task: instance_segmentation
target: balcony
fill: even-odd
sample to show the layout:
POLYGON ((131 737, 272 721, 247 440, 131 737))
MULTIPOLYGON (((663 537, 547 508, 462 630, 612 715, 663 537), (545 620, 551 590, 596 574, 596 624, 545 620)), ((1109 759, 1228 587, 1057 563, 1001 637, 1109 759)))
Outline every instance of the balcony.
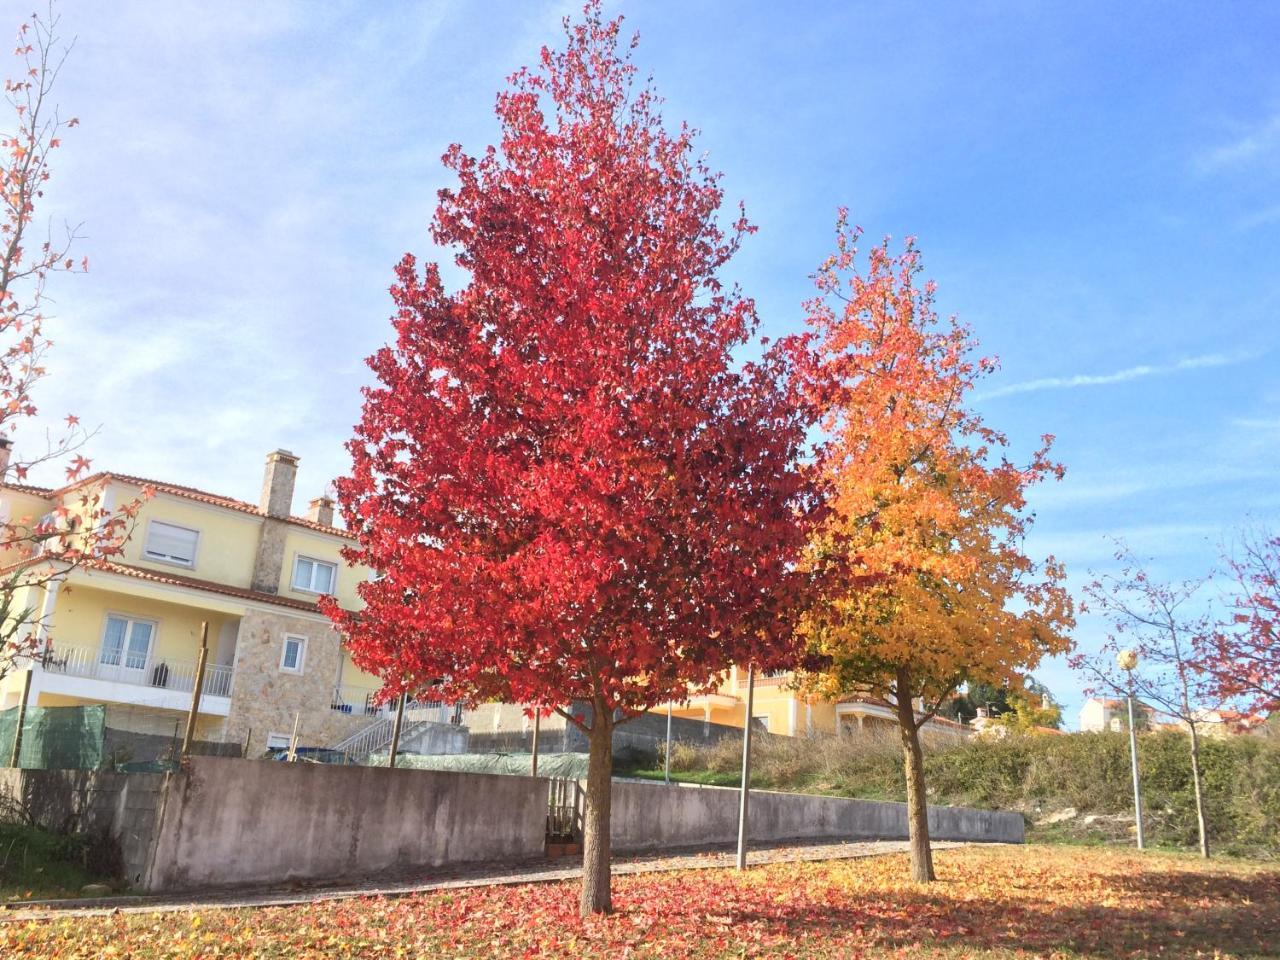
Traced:
MULTIPOLYGON (((331 710, 355 716, 374 717, 389 717, 395 713, 395 701, 381 704, 376 703, 378 689, 341 685, 335 687, 331 703, 331 710)), ((405 719, 410 722, 429 721, 439 723, 460 724, 462 712, 461 705, 450 705, 438 700, 411 700, 406 703, 405 719)))
MULTIPOLYGON (((41 670, 41 690, 92 699, 183 710, 189 709, 197 667, 197 660, 166 657, 138 656, 129 651, 59 644, 36 660, 41 670)), ((206 662, 201 694, 200 712, 225 716, 229 712, 233 667, 206 662)))
POLYGON ((372 717, 385 716, 389 711, 387 705, 374 703, 378 691, 374 689, 344 685, 334 687, 330 710, 351 715, 372 717))

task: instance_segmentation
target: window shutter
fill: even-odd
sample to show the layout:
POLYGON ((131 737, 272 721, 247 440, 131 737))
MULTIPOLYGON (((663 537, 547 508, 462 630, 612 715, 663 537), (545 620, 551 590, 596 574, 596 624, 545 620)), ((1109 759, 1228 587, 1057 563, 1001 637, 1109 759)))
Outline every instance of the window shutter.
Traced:
POLYGON ((186 564, 193 564, 198 536, 197 531, 153 520, 149 525, 145 552, 149 556, 186 564))

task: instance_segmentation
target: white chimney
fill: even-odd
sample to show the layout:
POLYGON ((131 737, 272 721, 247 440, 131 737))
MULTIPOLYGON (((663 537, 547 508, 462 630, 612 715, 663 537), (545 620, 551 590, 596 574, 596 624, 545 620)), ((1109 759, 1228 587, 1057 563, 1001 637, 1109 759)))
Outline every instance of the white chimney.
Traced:
POLYGON ((292 501, 297 470, 298 458, 288 450, 279 449, 267 455, 260 505, 261 512, 267 516, 277 518, 286 518, 291 515, 292 501))
POLYGON ((333 526, 335 502, 331 497, 321 496, 310 501, 306 517, 307 519, 324 526, 333 526))

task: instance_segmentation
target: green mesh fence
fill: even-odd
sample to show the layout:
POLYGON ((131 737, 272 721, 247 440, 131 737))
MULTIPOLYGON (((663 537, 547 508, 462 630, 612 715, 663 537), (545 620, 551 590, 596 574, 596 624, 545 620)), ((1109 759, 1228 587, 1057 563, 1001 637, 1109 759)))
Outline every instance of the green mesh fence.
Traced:
MULTIPOLYGON (((106 722, 106 708, 102 705, 68 707, 26 707, 17 767, 30 769, 95 769, 103 765, 106 722)), ((8 766, 11 760, 19 709, 14 707, 0 712, 0 766, 8 766)))
POLYGON ((158 759, 146 761, 133 761, 115 764, 115 771, 125 773, 162 773, 177 772, 181 766, 180 762, 175 759, 158 759))

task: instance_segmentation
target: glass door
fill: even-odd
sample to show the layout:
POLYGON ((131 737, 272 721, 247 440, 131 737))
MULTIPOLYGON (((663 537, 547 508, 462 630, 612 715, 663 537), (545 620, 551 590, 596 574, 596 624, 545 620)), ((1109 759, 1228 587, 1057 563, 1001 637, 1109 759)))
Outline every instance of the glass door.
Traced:
POLYGON ((144 683, 154 631, 154 623, 112 615, 108 617, 99 658, 99 674, 102 678, 134 683, 144 683))

